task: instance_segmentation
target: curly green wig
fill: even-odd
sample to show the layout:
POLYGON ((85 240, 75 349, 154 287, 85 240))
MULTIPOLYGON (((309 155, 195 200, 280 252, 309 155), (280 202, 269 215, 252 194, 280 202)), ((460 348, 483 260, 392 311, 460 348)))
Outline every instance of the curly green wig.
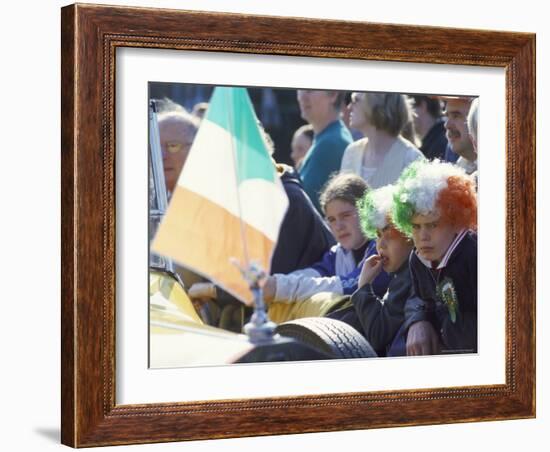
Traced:
POLYGON ((417 214, 427 215, 434 212, 440 214, 443 221, 447 223, 462 227, 475 229, 477 222, 477 199, 473 179, 465 173, 463 169, 453 164, 437 160, 431 161, 415 160, 402 174, 396 184, 391 211, 391 219, 396 228, 408 237, 412 237, 412 217, 417 214))
POLYGON ((393 185, 388 185, 383 187, 367 192, 363 198, 358 202, 358 209, 360 217, 360 221, 361 227, 364 233, 368 238, 373 239, 377 237, 377 231, 383 229, 391 222, 390 218, 394 192, 396 187, 393 185))

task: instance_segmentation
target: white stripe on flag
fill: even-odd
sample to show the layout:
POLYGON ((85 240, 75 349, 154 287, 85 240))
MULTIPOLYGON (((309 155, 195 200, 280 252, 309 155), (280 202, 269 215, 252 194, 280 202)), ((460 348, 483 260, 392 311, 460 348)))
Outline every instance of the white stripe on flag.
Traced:
POLYGON ((204 119, 178 182, 178 185, 200 195, 223 208, 236 217, 241 216, 244 222, 264 233, 271 241, 276 242, 278 235, 281 221, 289 204, 281 182, 277 176, 274 183, 261 179, 252 179, 242 182, 239 188, 240 202, 240 213, 237 191, 236 175, 232 149, 234 145, 232 136, 224 129, 212 122, 204 119))
POLYGON ((239 216, 236 175, 233 153, 233 138, 227 131, 216 124, 207 120, 203 120, 178 181, 178 185, 202 196, 226 209, 234 215, 239 216))
POLYGON ((264 179, 250 179, 243 182, 239 187, 239 191, 241 199, 243 220, 251 226, 257 229, 266 235, 271 241, 276 242, 279 234, 280 225, 288 206, 288 200, 280 181, 277 177, 275 183, 269 182, 264 179))

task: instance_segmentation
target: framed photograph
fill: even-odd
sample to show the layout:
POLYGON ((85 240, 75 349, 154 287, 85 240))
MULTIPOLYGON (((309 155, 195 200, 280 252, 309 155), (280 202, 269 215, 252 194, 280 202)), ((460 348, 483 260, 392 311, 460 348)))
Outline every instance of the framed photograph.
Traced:
MULTIPOLYGON (((62 443, 77 447, 283 434, 535 417, 535 36, 531 34, 136 8, 78 5, 62 8, 62 443), (478 149, 479 255, 478 325, 474 347, 459 354, 385 359, 317 359, 301 341, 292 337, 292 351, 304 345, 303 354, 285 360, 285 352, 264 353, 257 342, 242 342, 228 352, 215 341, 238 342, 241 335, 221 331, 220 324, 206 325, 205 303, 189 305, 201 326, 194 329, 184 322, 189 341, 179 342, 182 334, 159 333, 159 328, 178 330, 178 323, 157 314, 166 307, 151 287, 151 261, 162 261, 162 271, 170 274, 180 258, 149 249, 149 240, 157 225, 150 225, 151 212, 169 200, 150 193, 166 193, 170 181, 161 170, 164 192, 156 184, 153 151, 162 141, 155 133, 162 98, 179 96, 180 103, 208 100, 214 107, 222 92, 247 93, 256 112, 271 103, 262 96, 279 99, 297 90, 357 93, 401 93, 410 99, 417 95, 447 99, 479 99, 478 149), (197 353, 178 353, 196 347, 219 352, 193 366, 197 353)), ((259 116, 275 142, 275 159, 290 144, 265 122, 270 111, 259 116)), ((225 281, 229 270, 222 270, 212 279, 233 296, 244 298, 225 281)), ((210 110, 203 121, 219 122, 217 107, 210 110)), ((217 176, 207 184, 214 189, 222 183, 217 176)), ((287 124, 286 130, 300 124, 300 118, 287 124)), ((294 114, 285 108, 284 122, 294 114)), ((187 158, 186 168, 199 164, 187 158)), ((166 295, 159 282, 156 292, 166 295)))

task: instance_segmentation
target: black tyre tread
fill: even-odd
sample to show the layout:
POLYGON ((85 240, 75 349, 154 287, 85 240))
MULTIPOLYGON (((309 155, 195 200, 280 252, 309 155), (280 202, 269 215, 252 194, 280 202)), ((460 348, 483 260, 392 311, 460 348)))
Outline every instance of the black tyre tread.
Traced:
POLYGON ((277 327, 277 331, 280 335, 291 337, 313 346, 329 354, 335 358, 364 358, 377 356, 368 341, 357 331, 346 323, 334 319, 319 317, 305 318, 299 319, 281 324, 277 327))

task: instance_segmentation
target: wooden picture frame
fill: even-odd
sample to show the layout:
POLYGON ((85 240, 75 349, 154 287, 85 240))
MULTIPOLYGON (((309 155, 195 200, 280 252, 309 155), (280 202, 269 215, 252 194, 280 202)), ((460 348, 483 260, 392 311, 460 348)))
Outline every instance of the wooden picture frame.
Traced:
POLYGON ((535 34, 273 17, 75 4, 62 8, 62 367, 62 443, 76 447, 327 431, 535 417, 535 34), (232 400, 134 405, 115 404, 115 213, 115 52, 118 47, 134 47, 373 60, 467 65, 506 68, 506 329, 505 384, 495 385, 232 400))

